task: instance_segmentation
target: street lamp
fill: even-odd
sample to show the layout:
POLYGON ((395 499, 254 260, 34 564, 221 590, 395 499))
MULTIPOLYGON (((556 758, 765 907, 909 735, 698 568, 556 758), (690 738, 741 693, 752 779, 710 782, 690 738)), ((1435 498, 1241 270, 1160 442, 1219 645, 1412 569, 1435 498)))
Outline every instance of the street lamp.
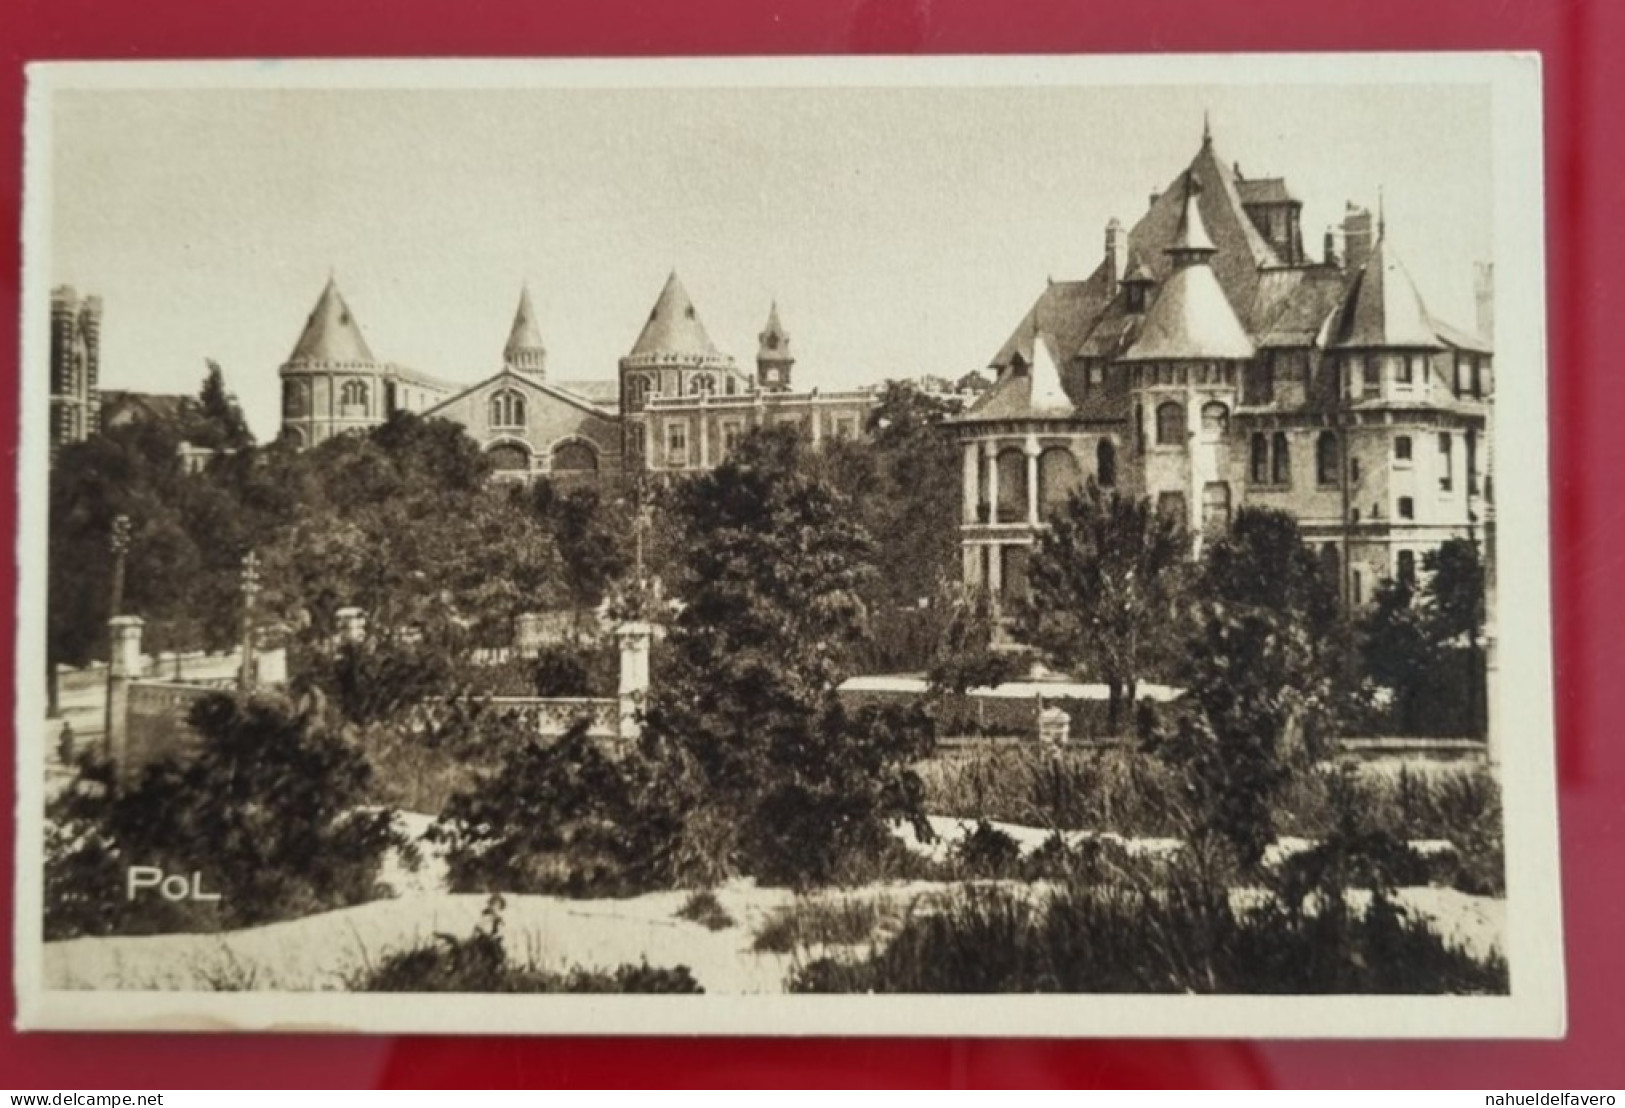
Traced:
POLYGON ((107 685, 104 709, 104 747, 107 758, 112 758, 114 656, 118 646, 113 629, 112 621, 122 614, 127 552, 130 544, 131 524, 128 515, 120 514, 113 519, 110 537, 110 548, 113 559, 109 601, 108 630, 109 651, 107 673, 107 685))
POLYGON ((256 598, 261 586, 259 565, 257 554, 251 550, 243 559, 241 572, 242 622, 241 668, 239 678, 239 690, 245 694, 251 692, 254 686, 255 657, 254 608, 256 598))

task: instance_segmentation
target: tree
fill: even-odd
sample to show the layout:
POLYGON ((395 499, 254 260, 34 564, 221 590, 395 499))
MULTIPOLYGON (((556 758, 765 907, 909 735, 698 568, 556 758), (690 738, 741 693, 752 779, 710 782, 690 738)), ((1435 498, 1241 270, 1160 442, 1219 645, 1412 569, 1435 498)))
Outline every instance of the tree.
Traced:
POLYGON ((1168 647, 1189 544, 1180 523, 1154 510, 1148 499, 1137 499, 1102 489, 1091 480, 1051 515, 1049 527, 1040 534, 1028 566, 1031 599, 1025 616, 1030 639, 1064 667, 1080 667, 1107 683, 1109 692, 1109 726, 1115 731, 1121 723, 1123 702, 1135 702, 1138 680, 1150 660, 1168 647))
POLYGON ((861 597, 871 571, 872 542, 854 517, 851 503, 809 466, 799 437, 791 428, 764 428, 749 432, 724 464, 674 490, 675 514, 681 526, 682 604, 660 651, 645 731, 651 755, 665 762, 674 793, 692 807, 684 831, 718 835, 707 850, 719 871, 744 869, 766 879, 800 885, 829 879, 842 857, 865 848, 879 849, 889 817, 919 817, 920 786, 909 767, 931 744, 929 722, 920 714, 846 713, 835 696, 848 659, 863 634, 865 615, 861 597))
POLYGON ((563 579, 578 625, 606 599, 614 585, 632 569, 635 522, 625 503, 606 499, 595 489, 577 489, 561 492, 549 481, 542 479, 529 490, 530 505, 552 537, 562 563, 563 579))
POLYGON ((957 596, 939 599, 938 606, 947 609, 949 614, 927 672, 927 679, 932 688, 944 692, 963 695, 972 688, 995 687, 1021 675, 1030 666, 1030 656, 1024 651, 995 646, 997 619, 990 593, 984 589, 957 590, 957 596))
POLYGON ((185 438, 194 445, 229 452, 245 450, 253 445, 254 440, 235 396, 226 391, 222 369, 216 361, 208 359, 208 371, 200 391, 197 412, 185 430, 185 438))

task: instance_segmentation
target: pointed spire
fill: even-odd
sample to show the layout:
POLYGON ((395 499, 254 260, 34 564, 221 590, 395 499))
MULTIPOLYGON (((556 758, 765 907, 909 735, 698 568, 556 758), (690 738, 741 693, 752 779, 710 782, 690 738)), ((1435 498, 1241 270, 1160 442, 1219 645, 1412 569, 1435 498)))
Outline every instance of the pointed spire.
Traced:
POLYGON ((1036 332, 1036 319, 1033 340, 1033 356, 1029 374, 1031 382, 1029 402, 1033 415, 1072 414, 1074 407, 1063 386, 1059 369, 1042 334, 1036 332))
POLYGON ((375 359, 336 284, 332 271, 289 358, 287 363, 373 363, 375 359))
POLYGON ((510 369, 539 375, 545 372, 546 351, 526 281, 522 286, 520 298, 508 340, 504 348, 504 365, 510 369))
POLYGON ((1202 145, 1209 148, 1212 144, 1212 137, 1209 111, 1204 108, 1203 115, 1203 126, 1202 145))
POLYGON ((790 348, 790 336, 780 321, 776 300, 771 302, 768 320, 759 336, 759 346, 757 355, 758 383, 763 388, 781 390, 790 386, 790 376, 795 360, 790 348))
POLYGON ((1343 300, 1331 318, 1327 338, 1327 347, 1335 349, 1433 349, 1441 346, 1437 330, 1409 274, 1388 242, 1380 234, 1365 265, 1355 276, 1343 300))
POLYGON ((1173 242, 1165 249, 1177 265, 1186 265, 1204 261, 1217 251, 1201 215, 1198 199, 1202 190, 1194 172, 1188 169, 1185 176, 1185 199, 1173 242))
POLYGON ((1383 186, 1379 184, 1378 189, 1378 204, 1377 233, 1379 241, 1384 236, 1386 228, 1385 203, 1384 191, 1383 186))

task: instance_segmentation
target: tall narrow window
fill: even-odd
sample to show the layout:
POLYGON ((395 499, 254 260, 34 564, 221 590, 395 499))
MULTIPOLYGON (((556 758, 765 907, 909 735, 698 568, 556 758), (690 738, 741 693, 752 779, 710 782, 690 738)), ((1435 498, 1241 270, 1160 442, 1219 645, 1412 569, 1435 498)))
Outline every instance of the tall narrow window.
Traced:
POLYGON ((1367 355, 1363 361, 1362 376, 1362 396, 1369 398, 1379 395, 1381 390, 1381 363, 1377 355, 1367 355))
POLYGON ((1144 408, 1142 404, 1135 404, 1135 441, 1137 454, 1144 455, 1146 447, 1146 438, 1144 408))
POLYGON ((1411 437, 1407 435, 1397 435, 1394 440, 1394 459, 1396 466, 1403 468, 1409 466, 1412 461, 1413 446, 1411 437))
POLYGON ((1255 484, 1265 484, 1269 479, 1269 445, 1266 437, 1262 432, 1251 435, 1250 454, 1250 481, 1255 484))
POLYGON ((1440 466, 1439 487, 1441 492, 1448 492, 1453 490, 1454 484, 1453 438, 1449 432, 1440 432, 1438 440, 1440 460, 1440 466))
POLYGON ((1465 435, 1465 469, 1468 494, 1475 496, 1479 494, 1478 455, 1477 430, 1469 428, 1465 435))
POLYGON ((1414 585, 1416 581, 1416 565, 1415 552, 1408 550, 1400 550, 1397 556, 1397 575, 1399 580, 1408 585, 1414 585))
POLYGON ((365 408, 368 403, 368 389, 366 383, 358 380, 349 380, 342 385, 340 395, 340 403, 345 408, 365 408))
POLYGON ((1285 432, 1277 431, 1272 438, 1272 483, 1283 486, 1291 484, 1291 469, 1289 440, 1285 432))
POLYGON ((1228 529, 1231 515, 1231 502, 1229 485, 1224 482, 1212 482, 1205 485, 1203 492, 1202 517, 1203 530, 1211 537, 1221 534, 1228 529))
POLYGON ((1337 437, 1332 431, 1322 431, 1316 440, 1316 467, 1317 483, 1323 487, 1338 484, 1339 452, 1337 437))
POLYGON ((1414 380, 1415 363, 1418 355, 1408 354, 1399 357, 1396 364, 1396 379, 1398 384, 1408 386, 1412 384, 1414 380))
POLYGON ((525 398, 517 389, 504 389, 492 394, 490 401, 490 424, 493 428, 514 429, 524 428, 526 419, 525 398))
POLYGON ((1185 415, 1183 406, 1176 402, 1168 401, 1159 405, 1156 411, 1156 441, 1159 446, 1183 446, 1186 440, 1185 415))
POLYGON ((1201 409, 1202 433, 1202 443, 1207 444, 1217 444, 1223 440, 1228 430, 1229 411, 1226 405, 1216 402, 1210 402, 1201 409))
POLYGON ((1397 499, 1397 511, 1398 517, 1402 520, 1414 520, 1415 516, 1414 498, 1407 496, 1402 496, 1397 499))
POLYGON ((1103 438, 1099 442, 1097 446, 1097 482, 1103 488, 1113 488, 1116 484, 1116 450, 1112 440, 1103 438))

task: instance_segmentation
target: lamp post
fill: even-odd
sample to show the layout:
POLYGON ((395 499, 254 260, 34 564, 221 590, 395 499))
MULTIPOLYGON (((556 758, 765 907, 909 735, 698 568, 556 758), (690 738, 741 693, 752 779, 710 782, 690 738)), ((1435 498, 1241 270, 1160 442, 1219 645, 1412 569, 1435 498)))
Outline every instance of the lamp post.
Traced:
POLYGON ((112 632, 112 621, 122 614, 127 553, 130 543, 131 524, 128 515, 120 514, 113 519, 110 537, 110 549, 113 557, 109 603, 109 647, 107 685, 104 709, 104 742, 107 746, 106 755, 111 758, 111 739, 113 732, 113 698, 114 665, 113 652, 119 647, 112 632))
POLYGON ((242 607, 242 637, 239 687, 243 695, 252 692, 254 685, 255 659, 254 655, 255 641, 254 610, 255 600, 260 589, 260 574, 257 554, 251 550, 243 559, 241 575, 242 607))

